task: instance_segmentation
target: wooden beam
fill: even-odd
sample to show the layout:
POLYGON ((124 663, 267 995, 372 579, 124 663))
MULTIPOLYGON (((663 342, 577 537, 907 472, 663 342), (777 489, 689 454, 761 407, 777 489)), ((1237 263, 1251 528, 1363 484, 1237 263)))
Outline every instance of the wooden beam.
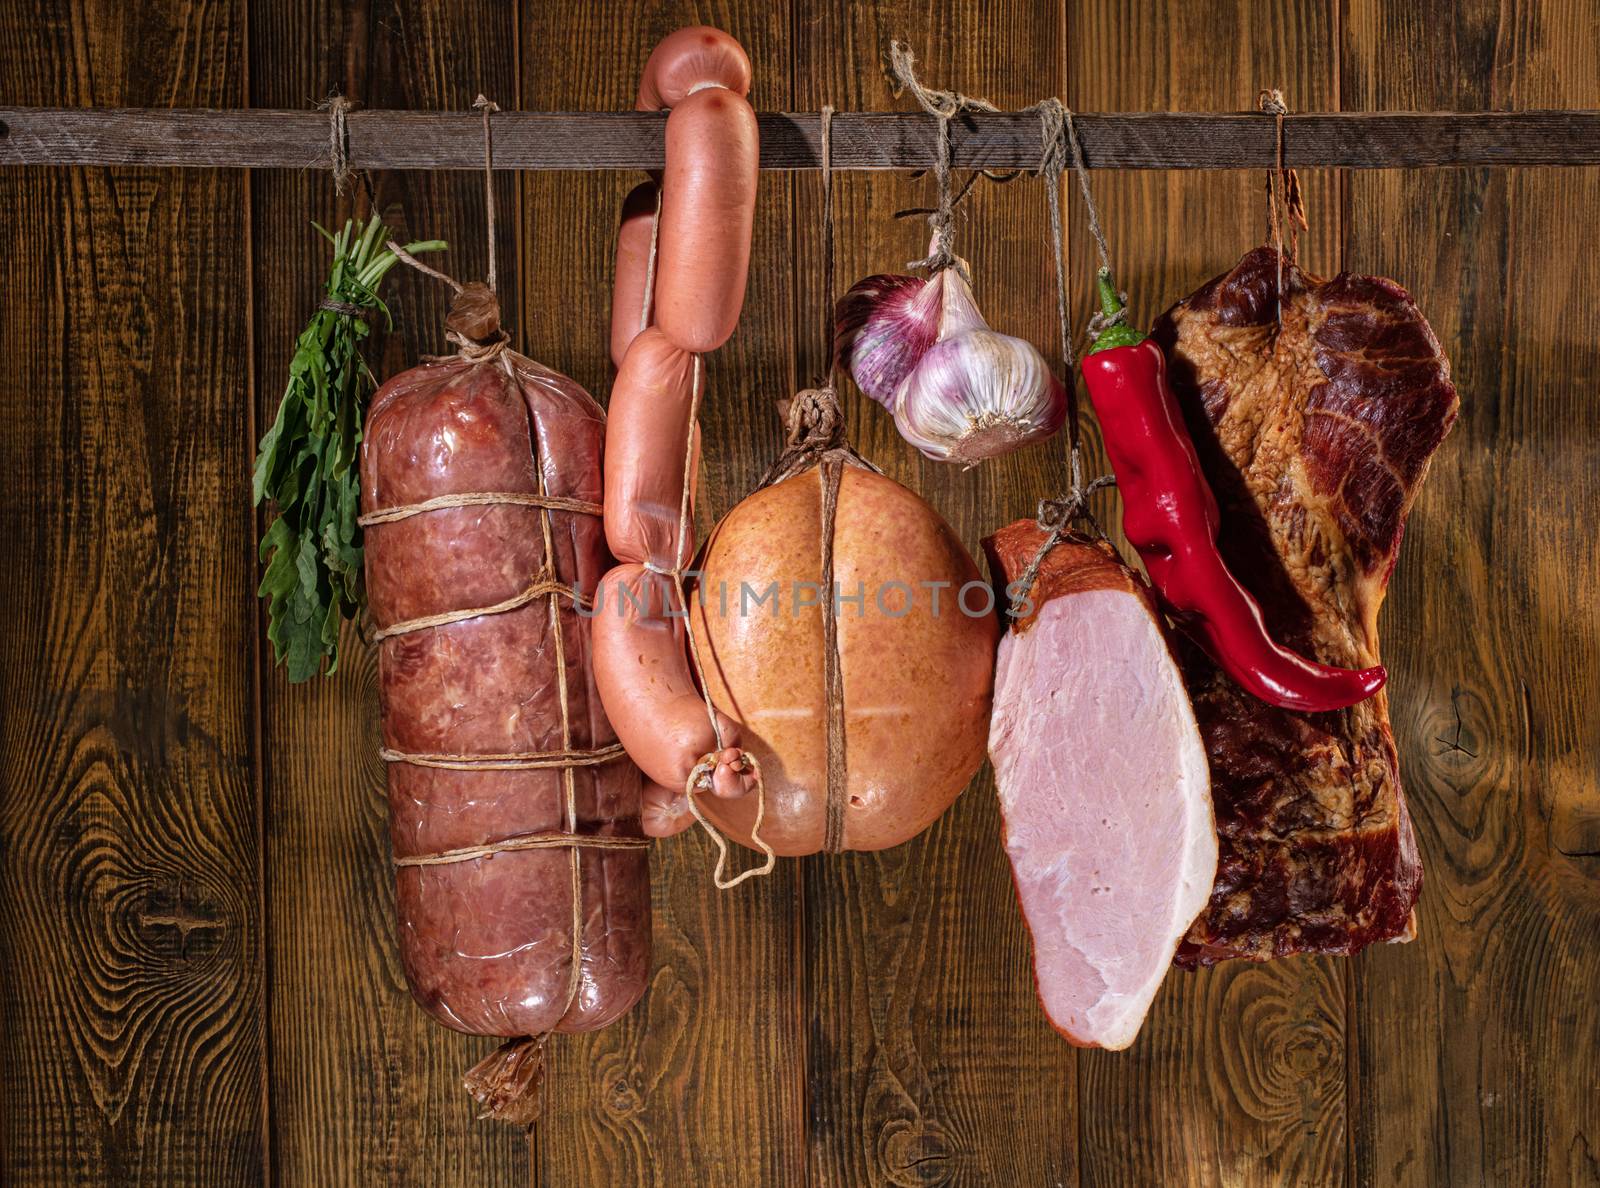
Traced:
MULTIPOLYGON (((123 165, 319 169, 330 164, 330 123, 326 113, 281 110, 199 110, 0 107, 0 165, 123 165)), ((1285 137, 1287 162, 1300 167, 1390 168, 1600 164, 1600 110, 1556 110, 1495 113, 1308 113, 1288 116, 1285 137)), ((1075 123, 1090 167, 1146 170, 1267 168, 1275 159, 1274 121, 1261 113, 1081 114, 1075 123)), ((663 165, 663 114, 503 112, 493 117, 496 168, 534 170, 649 169, 663 165)), ((480 116, 474 112, 367 110, 348 115, 348 160, 357 169, 475 169, 481 166, 480 116)), ((935 143, 934 118, 921 113, 859 112, 833 117, 833 162, 843 170, 917 169, 931 166, 935 143)), ((962 117, 953 130, 952 147, 957 167, 1031 168, 1039 162, 1039 124, 1032 114, 1005 113, 962 117)), ((814 113, 764 113, 760 115, 762 168, 776 170, 815 169, 819 163, 819 116, 814 113)))

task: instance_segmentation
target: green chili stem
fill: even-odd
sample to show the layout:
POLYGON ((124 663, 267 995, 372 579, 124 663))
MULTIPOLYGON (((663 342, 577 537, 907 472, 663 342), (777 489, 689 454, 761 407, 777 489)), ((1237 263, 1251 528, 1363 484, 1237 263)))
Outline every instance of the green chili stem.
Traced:
POLYGON ((1097 337, 1087 353, 1091 354, 1124 346, 1132 346, 1144 341, 1147 335, 1125 323, 1126 306, 1117 290, 1109 269, 1102 267, 1096 272, 1096 286, 1102 320, 1107 323, 1106 327, 1097 337))

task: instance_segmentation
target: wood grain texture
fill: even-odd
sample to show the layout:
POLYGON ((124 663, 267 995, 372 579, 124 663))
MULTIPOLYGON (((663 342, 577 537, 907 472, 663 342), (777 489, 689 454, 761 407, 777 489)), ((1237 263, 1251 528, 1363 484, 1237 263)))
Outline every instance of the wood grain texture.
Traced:
MULTIPOLYGON (((1347 1178, 1344 969, 1339 959, 1315 958, 1251 966, 1232 961, 1206 971, 1170 974, 1134 1047, 1122 1053, 1086 1052, 1080 1056, 1084 1185, 1135 1185, 1182 1182, 1209 1185, 1335 1184, 1347 1178)), ((1180 2, 1128 5, 1115 0, 1076 0, 1068 9, 1068 103, 1078 107, 1253 108, 1260 88, 1281 87, 1290 107, 1317 109, 1337 104, 1335 29, 1329 7, 1318 0, 1236 0, 1200 6, 1180 2)), ((1257 174, 1095 174, 1094 185, 1120 286, 1129 293, 1135 324, 1146 325, 1172 302, 1231 265, 1266 234, 1262 175, 1257 174)), ((1302 173, 1311 229, 1301 244, 1301 259, 1312 271, 1337 270, 1341 220, 1335 176, 1302 173)), ((1076 310, 1090 309, 1094 252, 1074 193, 1072 254, 1076 310)))
MULTIPOLYGON (((277 110, 189 111, 0 107, 0 164, 131 164, 200 167, 329 169, 332 161, 327 117, 313 112, 277 110)), ((1287 119, 1286 158, 1291 165, 1384 168, 1436 165, 1600 164, 1600 111, 1564 111, 1505 113, 1308 113, 1287 119)), ((1080 139, 1090 168, 1201 169, 1264 167, 1276 160, 1275 124, 1256 113, 1090 113, 1079 117, 1080 139)), ((664 163, 664 115, 623 111, 507 112, 498 121, 497 170, 660 169, 664 163)), ((347 159, 354 169, 476 169, 481 166, 476 116, 464 112, 356 110, 347 117, 347 159)), ((833 122, 831 155, 835 168, 878 170, 928 168, 936 151, 936 124, 923 112, 841 111, 833 122)), ((1009 113, 967 115, 952 127, 952 157, 961 167, 1019 168, 1038 162, 1038 129, 1034 118, 1009 113)), ((816 169, 820 164, 820 116, 816 113, 762 111, 758 116, 763 170, 816 169)))
MULTIPOLYGON (((803 1184, 805 1010, 799 933, 801 870, 795 863, 723 893, 711 885, 716 851, 697 827, 654 847, 654 970, 649 991, 635 1011, 599 1033, 561 1038, 552 1051, 547 1114, 535 1133, 539 1182, 554 1186, 803 1184)), ((644 62, 657 41, 683 24, 712 23, 737 36, 751 57, 755 105, 789 104, 792 67, 785 38, 787 3, 678 3, 612 7, 605 18, 589 7, 528 2, 523 9, 523 105, 528 108, 631 108, 644 62)), ((701 535, 746 493, 777 452, 780 436, 770 403, 791 389, 792 268, 788 179, 763 175, 758 198, 750 284, 738 331, 724 347, 707 356, 699 519, 701 535)), ((530 354, 578 379, 604 402, 613 377, 607 352, 615 228, 623 196, 642 177, 632 174, 549 174, 526 177, 523 228, 526 303, 520 331, 530 354)))
MULTIPOLYGON (((1414 945, 1371 951, 1352 970, 1357 1073, 1355 1180, 1368 1185, 1600 1184, 1600 832, 1595 826, 1600 770, 1600 618, 1595 593, 1600 564, 1594 528, 1600 441, 1588 412, 1599 327, 1590 295, 1600 282, 1587 212, 1600 202, 1595 172, 1518 171, 1352 177, 1345 251, 1347 267, 1395 276, 1410 288, 1452 358, 1462 417, 1437 459, 1409 528, 1382 628, 1404 780, 1426 869, 1414 945)), ((1600 38, 1590 3, 1407 4, 1354 0, 1347 6, 1343 104, 1356 110, 1418 103, 1501 108, 1593 102, 1600 93, 1600 38)))
MULTIPOLYGON (((439 1028, 412 1000, 400 966, 378 725, 377 658, 347 627, 341 672, 294 687, 272 668, 263 690, 261 732, 267 791, 268 919, 272 1050, 270 1097, 275 1170, 283 1185, 519 1183, 528 1179, 528 1142, 515 1129, 479 1123, 459 1078, 493 1043, 439 1028)), ((252 103, 276 105, 312 101, 337 90, 364 104, 467 109, 480 88, 510 107, 516 101, 515 15, 494 4, 295 1, 251 6, 252 103)), ((328 171, 261 171, 251 177, 254 220, 257 427, 272 423, 295 342, 326 281, 329 254, 311 219, 330 227, 367 203, 358 194, 338 202, 328 171)), ((450 241, 441 266, 465 281, 486 271, 484 203, 480 177, 464 174, 374 175, 376 202, 405 233, 450 241)), ((385 285, 396 328, 385 339, 380 378, 415 364, 418 354, 445 351, 442 326, 448 292, 401 267, 385 285)), ((517 300, 515 180, 499 178, 502 287, 513 309, 517 300)))
MULTIPOLYGON (((808 1068, 808 1141, 811 1182, 818 1185, 1072 1184, 1078 1175, 1073 1051, 1049 1028, 1035 1001, 1028 944, 1003 847, 992 777, 986 766, 950 810, 923 835, 888 852, 805 858, 807 981, 811 1017, 808 1068)), ((1059 6, 1033 0, 979 6, 896 3, 847 7, 819 2, 796 6, 794 27, 796 106, 855 109, 893 102, 885 66, 890 39, 909 40, 928 84, 979 94, 1004 107, 1022 107, 1063 88, 1059 6)), ((840 377, 853 444, 894 478, 930 500, 975 555, 982 535, 1033 510, 1039 497, 1059 492, 1066 478, 1060 438, 966 471, 924 459, 901 439, 887 413, 840 377)), ((1057 341, 1043 184, 1030 178, 1002 186, 984 184, 968 199, 956 250, 971 261, 976 298, 993 327, 1046 346, 1057 341)), ((925 254, 929 226, 921 216, 895 220, 893 211, 932 204, 932 179, 853 174, 835 179, 838 246, 834 293, 873 273, 907 271, 906 262, 925 254)), ((796 327, 799 387, 822 380, 829 344, 820 323, 826 299, 820 274, 820 185, 810 176, 796 178, 796 327)))
MULTIPOLYGON (((873 170, 837 178, 837 289, 923 254, 926 224, 891 214, 928 201, 932 183, 884 169, 930 149, 929 125, 883 74, 888 40, 910 40, 928 79, 1019 108, 1055 91, 1076 107, 1126 113, 1081 122, 1119 277, 1143 323, 1264 235, 1260 172, 1160 173, 1146 167, 1259 160, 1263 120, 1231 116, 1212 139, 1159 113, 1250 110, 1258 87, 1281 85, 1293 107, 1338 112, 1290 121, 1290 160, 1360 166, 1385 161, 1594 159, 1593 110, 1558 118, 1536 108, 1600 108, 1594 0, 1217 0, 948 0, 845 5, 819 0, 672 0, 663 4, 414 0, 0 1, 0 160, 113 153, 120 167, 0 169, 1 344, 13 362, 0 386, 0 525, 10 548, 0 587, 0 1183, 11 1184, 1076 1185, 1600 1185, 1600 576, 1594 231, 1600 179, 1593 168, 1307 173, 1306 266, 1390 274, 1413 291, 1454 361, 1463 414, 1422 491, 1382 622, 1401 768, 1426 867, 1417 941, 1360 955, 1173 974, 1131 1051, 1074 1053, 1039 1012, 987 769, 927 834, 885 854, 805 858, 727 894, 710 888, 713 848, 697 830, 655 849, 656 965, 646 1000, 608 1030, 553 1041, 547 1115, 531 1136, 474 1121, 458 1074, 489 1046, 435 1027, 410 1000, 397 959, 372 655, 351 634, 338 677, 292 688, 266 666, 247 478, 256 433, 276 409, 293 340, 321 286, 327 257, 307 222, 345 217, 325 170, 327 125, 309 107, 336 87, 366 105, 351 121, 356 164, 445 162, 457 172, 376 175, 376 201, 407 231, 450 238, 449 272, 481 277, 485 244, 475 93, 530 112, 497 125, 502 285, 518 345, 605 397, 612 235, 629 174, 570 172, 592 132, 554 134, 539 113, 624 111, 653 42, 687 22, 720 24, 752 51, 768 166, 814 167, 816 108, 835 105, 839 162, 873 170), (248 175, 195 166, 195 132, 224 113, 101 134, 103 111, 35 131, 22 106, 269 109, 217 161, 279 160, 248 175), (1430 116, 1372 118, 1374 108, 1497 112, 1456 141, 1430 116), (400 108, 397 157, 363 156, 400 108)), ((772 401, 823 378, 817 176, 763 173, 750 292, 738 334, 709 360, 701 530, 745 495, 780 445, 772 401)), ((942 511, 969 546, 1065 484, 1061 438, 963 474, 915 456, 882 410, 845 385, 851 436, 863 452, 942 511)), ((1054 352, 1053 281, 1040 182, 978 187, 959 234, 989 320, 1054 352)), ((430 281, 397 274, 382 375, 442 347, 443 295, 430 281)), ((1001 118, 955 136, 961 162, 1031 164, 1029 122, 1001 118)), ((1069 183, 1074 322, 1084 322, 1093 254, 1069 183)), ((610 164, 655 161, 660 117, 627 118, 639 141, 610 164)))
MULTIPOLYGON (((263 1048, 258 818, 250 733, 252 524, 243 501, 249 447, 238 431, 246 395, 245 210, 241 176, 99 169, 0 173, 0 249, 12 291, 0 305, 3 352, 0 523, 8 546, 0 583, 6 613, 0 631, 0 1180, 9 1185, 106 1184, 176 1185, 259 1182, 266 1168, 260 1092, 263 1048)), ((9 102, 241 104, 242 32, 238 4, 132 9, 111 3, 39 5, 0 5, 0 96, 9 102)))

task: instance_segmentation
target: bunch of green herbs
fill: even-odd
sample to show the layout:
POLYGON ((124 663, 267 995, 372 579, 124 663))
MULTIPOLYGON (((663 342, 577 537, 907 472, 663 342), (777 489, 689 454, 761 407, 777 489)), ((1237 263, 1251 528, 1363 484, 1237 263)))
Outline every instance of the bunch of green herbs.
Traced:
MULTIPOLYGON (((390 232, 376 212, 362 225, 351 219, 337 235, 315 227, 333 246, 333 259, 325 298, 300 335, 275 423, 261 440, 253 476, 253 503, 272 500, 278 512, 261 543, 260 554, 267 566, 257 595, 269 600, 269 636, 278 662, 286 664, 290 681, 303 682, 324 669, 331 675, 338 668, 340 621, 359 617, 365 604, 361 529, 359 525, 359 450, 367 405, 377 383, 361 351, 372 330, 366 315, 375 310, 389 326, 389 311, 377 291, 398 257, 386 248, 390 232)), ((444 249, 443 241, 421 241, 405 246, 413 254, 444 249)))

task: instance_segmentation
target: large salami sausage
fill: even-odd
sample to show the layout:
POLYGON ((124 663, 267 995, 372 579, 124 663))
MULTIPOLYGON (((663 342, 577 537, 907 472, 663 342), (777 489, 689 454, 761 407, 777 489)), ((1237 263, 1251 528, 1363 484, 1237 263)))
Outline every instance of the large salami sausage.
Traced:
POLYGON ((643 992, 649 964, 650 920, 647 853, 640 829, 640 774, 619 748, 591 676, 590 620, 582 613, 610 562, 600 521, 604 415, 580 385, 506 348, 493 297, 482 285, 469 285, 448 322, 462 353, 396 375, 373 397, 360 464, 369 602, 379 644, 382 717, 402 958, 414 996, 438 1021, 456 1030, 511 1040, 468 1076, 468 1086, 493 1116, 526 1121, 537 1107, 541 1043, 548 1033, 598 1029, 630 1008, 643 992))

